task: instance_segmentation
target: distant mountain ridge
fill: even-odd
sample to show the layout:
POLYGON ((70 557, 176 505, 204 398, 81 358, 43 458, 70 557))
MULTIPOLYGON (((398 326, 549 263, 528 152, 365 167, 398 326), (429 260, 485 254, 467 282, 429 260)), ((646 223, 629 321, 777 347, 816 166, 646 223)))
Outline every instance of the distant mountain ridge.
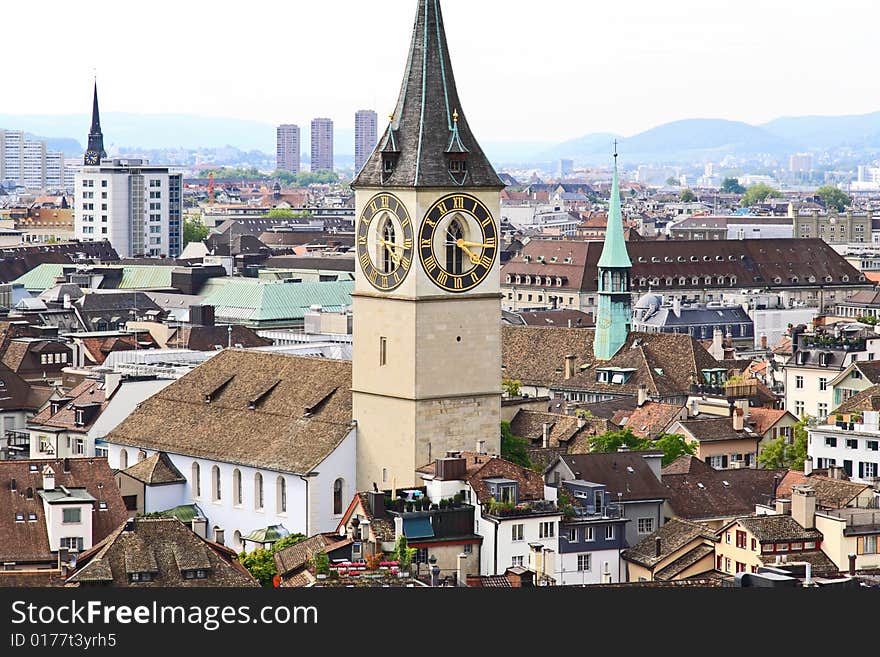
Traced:
MULTIPOLYGON (((712 118, 684 119, 663 124, 629 137, 606 133, 590 133, 555 145, 538 141, 487 141, 482 144, 490 158, 498 165, 547 163, 563 158, 571 158, 579 165, 607 165, 615 138, 628 163, 680 164, 704 161, 717 161, 726 155, 748 158, 766 154, 782 159, 795 152, 811 150, 826 151, 848 148, 865 154, 880 153, 880 115, 879 111, 862 115, 781 117, 760 125, 712 118)), ((275 152, 275 126, 265 122, 178 114, 109 113, 101 115, 106 144, 118 147, 151 149, 198 148, 217 148, 229 145, 245 151, 255 150, 270 154, 275 152)), ((49 149, 79 155, 89 126, 89 117, 84 114, 51 116, 0 114, 0 128, 22 130, 50 141, 49 149)), ((334 143, 337 160, 351 159, 353 151, 353 129, 336 124, 334 143)), ((308 123, 301 126, 302 153, 307 157, 310 143, 308 123)))

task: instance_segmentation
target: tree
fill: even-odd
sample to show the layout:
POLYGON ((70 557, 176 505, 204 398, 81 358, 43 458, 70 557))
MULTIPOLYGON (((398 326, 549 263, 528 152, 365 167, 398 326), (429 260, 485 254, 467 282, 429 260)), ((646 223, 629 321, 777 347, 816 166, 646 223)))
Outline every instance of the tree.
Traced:
POLYGON ((631 429, 627 428, 622 430, 609 431, 603 434, 592 437, 589 439, 591 451, 605 453, 618 451, 621 447, 625 447, 632 451, 645 450, 652 448, 650 440, 636 436, 631 429))
POLYGON ((521 387, 522 383, 520 380, 510 379, 502 379, 502 391, 509 397, 519 397, 521 393, 521 387))
POLYGON ((183 228, 183 242, 184 246, 191 242, 200 242, 206 238, 209 233, 209 229, 198 220, 185 220, 183 228))
POLYGON ((528 455, 528 447, 529 445, 527 440, 513 435, 510 427, 510 423, 502 421, 501 424, 501 457, 511 462, 526 468, 532 469, 533 467, 528 455))
POLYGON ((674 177, 675 176, 671 176, 666 179, 665 183, 669 186, 679 186, 680 184, 679 180, 674 177))
POLYGON ((816 191, 816 195, 824 201, 828 209, 834 209, 838 212, 843 212, 846 207, 851 203, 851 198, 839 189, 830 185, 825 185, 820 187, 816 191))
POLYGON ((307 212, 294 212, 293 210, 286 208, 273 208, 267 213, 267 217, 271 219, 285 219, 289 220, 308 217, 311 215, 307 212))
POLYGON ((758 183, 747 188, 741 200, 742 207, 748 207, 754 204, 762 202, 769 198, 777 198, 782 196, 780 191, 764 183, 758 183))
POLYGON ((728 193, 743 194, 746 190, 738 181, 736 178, 726 178, 722 181, 721 188, 721 193, 728 193))
POLYGON ((399 537, 394 556, 394 558, 398 563, 400 571, 408 571, 417 552, 417 548, 409 548, 405 534, 399 537))
POLYGON ((248 553, 242 552, 239 556, 240 563, 265 587, 272 587, 273 579, 277 573, 274 557, 275 553, 289 546, 300 542, 306 539, 305 535, 298 533, 284 537, 273 544, 271 548, 260 548, 248 553))
POLYGON ((682 434, 661 434, 653 443, 653 448, 658 449, 663 451, 662 466, 668 465, 683 455, 694 455, 696 452, 696 443, 688 442, 682 434))
POLYGON ((680 193, 680 198, 681 202, 685 203, 689 203, 695 201, 697 197, 690 189, 685 189, 680 193))
POLYGON ((781 436, 767 444, 758 457, 758 462, 762 467, 770 469, 780 469, 789 468, 795 470, 803 470, 807 454, 808 433, 806 427, 808 421, 805 416, 793 426, 793 438, 791 444, 786 443, 785 436, 781 436))

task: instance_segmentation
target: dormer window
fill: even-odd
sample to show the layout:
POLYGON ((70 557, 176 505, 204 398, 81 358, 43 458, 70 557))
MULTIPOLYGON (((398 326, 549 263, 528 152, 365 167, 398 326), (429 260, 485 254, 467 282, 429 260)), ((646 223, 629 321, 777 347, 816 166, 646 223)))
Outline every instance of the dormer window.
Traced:
POLYGON ((154 573, 148 572, 133 572, 129 574, 129 578, 130 582, 146 582, 153 581, 154 577, 154 573))
POLYGON ((383 158, 383 171, 386 173, 392 173, 394 169, 394 166, 397 158, 387 154, 383 158))
POLYGON ((467 161, 463 159, 450 159, 449 164, 449 171, 455 174, 459 174, 463 173, 467 171, 467 161))
POLYGON ((207 579, 207 570, 201 569, 187 569, 182 572, 184 579, 190 580, 195 579, 207 579))

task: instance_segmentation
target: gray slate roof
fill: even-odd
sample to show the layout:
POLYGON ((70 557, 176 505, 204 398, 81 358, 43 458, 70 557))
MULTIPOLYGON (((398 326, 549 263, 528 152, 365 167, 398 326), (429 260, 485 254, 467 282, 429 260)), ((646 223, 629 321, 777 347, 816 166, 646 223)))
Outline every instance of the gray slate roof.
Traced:
POLYGON ((471 188, 480 187, 501 188, 505 186, 484 154, 470 129, 457 93, 439 0, 419 0, 405 76, 392 120, 371 156, 353 182, 351 187, 412 187, 471 188), (467 176, 455 180, 448 170, 446 154, 452 145, 455 152, 467 151, 467 176), (383 152, 400 152, 393 173, 383 175, 383 152), (454 114, 458 112, 457 137, 454 141, 454 114))

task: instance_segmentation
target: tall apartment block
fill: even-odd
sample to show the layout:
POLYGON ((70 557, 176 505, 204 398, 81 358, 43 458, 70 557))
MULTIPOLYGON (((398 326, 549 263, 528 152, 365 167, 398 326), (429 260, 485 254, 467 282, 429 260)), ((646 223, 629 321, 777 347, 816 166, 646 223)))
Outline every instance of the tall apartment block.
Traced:
POLYGON ((182 248, 182 173, 173 173, 166 167, 149 165, 148 161, 139 159, 113 159, 94 166, 84 165, 76 174, 74 199, 75 217, 74 225, 76 238, 82 241, 98 241, 107 239, 122 258, 139 256, 158 257, 164 255, 177 258, 182 248))
POLYGON ((9 188, 20 186, 30 190, 57 189, 63 187, 63 175, 64 161, 63 154, 59 152, 47 151, 45 142, 25 139, 24 131, 0 130, 0 184, 9 188))
POLYGON ((334 167, 333 142, 333 121, 328 118, 314 118, 311 123, 311 172, 325 170, 332 171, 334 167))
POLYGON ((300 169, 300 154, 301 150, 300 141, 300 130, 298 126, 293 124, 282 124, 277 127, 276 156, 276 169, 293 173, 299 173, 300 169))
POLYGON ((377 115, 375 111, 371 110, 358 110, 355 116, 355 173, 359 172, 368 158, 372 153, 377 143, 377 115))

